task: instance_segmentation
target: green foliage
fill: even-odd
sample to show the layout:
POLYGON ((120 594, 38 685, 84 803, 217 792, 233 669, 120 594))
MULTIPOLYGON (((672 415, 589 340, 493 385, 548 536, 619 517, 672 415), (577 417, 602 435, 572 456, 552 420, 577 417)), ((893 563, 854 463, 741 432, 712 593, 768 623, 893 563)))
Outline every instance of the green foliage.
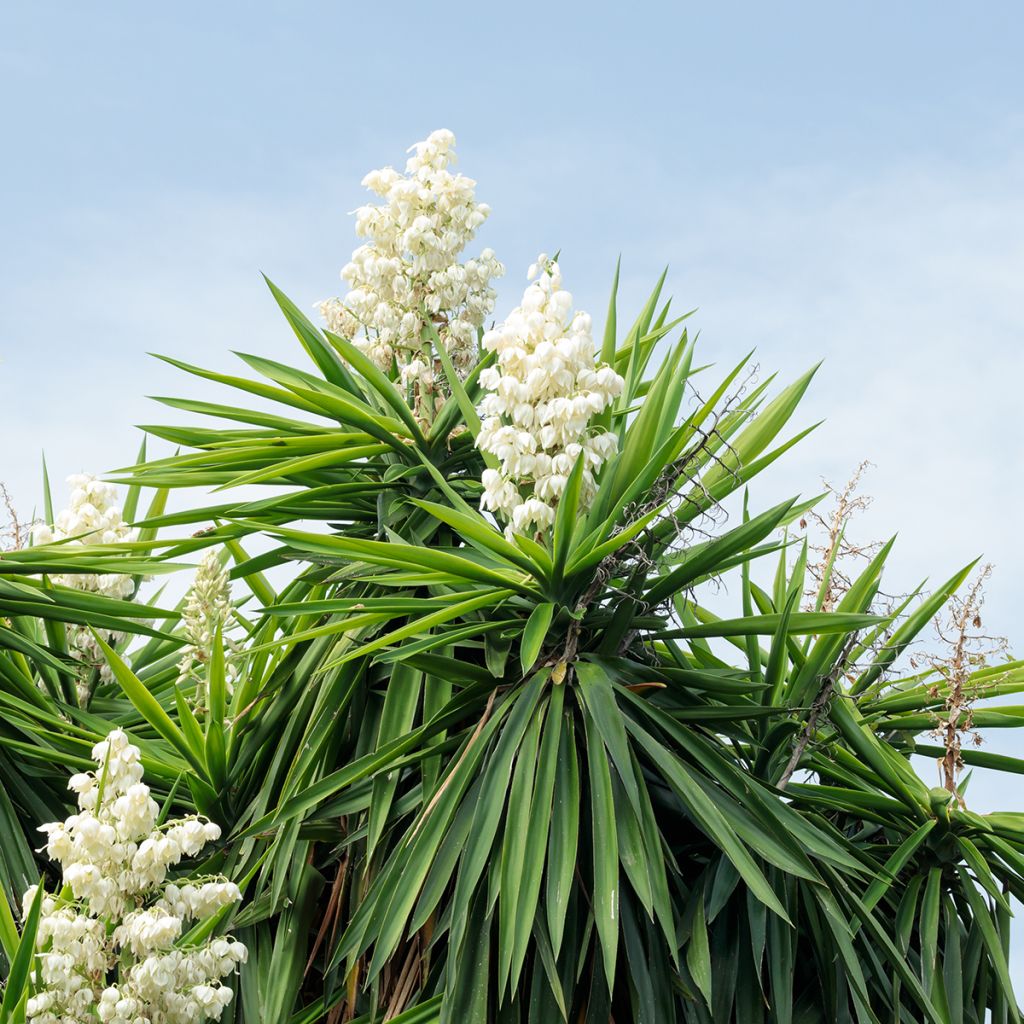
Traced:
MULTIPOLYGON (((1 1012, 15 1020, 27 963, 7 908, 37 876, 35 827, 67 813, 66 775, 86 764, 90 746, 116 724, 142 747, 147 780, 170 812, 209 814, 226 833, 209 866, 247 884, 231 923, 252 954, 225 1018, 270 1024, 349 1020, 417 1022, 706 1022, 927 1021, 942 1024, 1018 1019, 1007 968, 1008 897, 1024 897, 1024 817, 972 814, 951 793, 929 791, 909 763, 943 710, 947 683, 933 671, 899 676, 899 657, 964 581, 964 569, 899 618, 876 601, 890 544, 868 563, 834 610, 801 611, 806 557, 780 536, 813 503, 796 498, 722 528, 715 513, 807 432, 785 433, 814 371, 770 396, 768 381, 729 400, 745 364, 707 385, 685 328, 670 320, 660 281, 634 323, 620 338, 614 294, 603 349, 627 383, 604 425, 619 436, 620 453, 605 466, 589 510, 580 504, 579 471, 570 479, 550 537, 506 535, 478 510, 484 461, 474 444, 479 366, 463 382, 445 365, 452 393, 428 430, 412 416, 392 381, 347 341, 315 328, 273 284, 271 289, 311 364, 307 370, 243 354, 253 379, 172 364, 238 393, 232 405, 164 397, 160 402, 221 424, 144 428, 181 451, 122 469, 140 540, 87 553, 56 545, 0 554, 0 931, 10 979, 1 1012), (54 584, 51 575, 72 572, 170 573, 212 544, 230 553, 240 642, 209 659, 203 708, 179 673, 183 605, 117 601, 54 584), (94 679, 90 704, 79 707, 63 624, 91 625, 106 650, 113 677, 94 679), (739 583, 740 605, 724 619, 707 606, 712 582, 727 574, 739 583), (137 514, 141 491, 155 494, 148 513, 137 514), (194 488, 216 493, 216 504, 193 500, 194 488), (166 512, 168 491, 189 496, 166 512)), ((1024 691, 1024 663, 978 670, 972 683, 992 697, 1024 691)), ((976 710, 978 725, 1021 726, 1024 708, 976 710)), ((1020 774, 1024 762, 966 750, 966 762, 1020 774)))

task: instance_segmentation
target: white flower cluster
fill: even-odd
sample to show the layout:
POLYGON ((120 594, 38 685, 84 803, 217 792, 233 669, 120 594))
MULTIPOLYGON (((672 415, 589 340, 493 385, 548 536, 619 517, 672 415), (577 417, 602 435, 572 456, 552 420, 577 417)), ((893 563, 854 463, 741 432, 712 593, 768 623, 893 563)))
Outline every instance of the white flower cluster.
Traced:
MULTIPOLYGON (((33 528, 33 542, 38 545, 67 540, 66 547, 83 548, 126 542, 135 539, 135 531, 124 522, 115 487, 87 474, 75 474, 66 479, 71 488, 70 506, 58 514, 55 524, 36 524, 33 528)), ((131 575, 116 573, 70 573, 54 575, 53 580, 59 585, 119 599, 131 599, 135 584, 131 575)), ((99 668, 103 679, 111 679, 110 669, 91 631, 84 625, 68 624, 67 633, 71 654, 88 669, 99 668)), ((90 695, 86 678, 79 682, 79 703, 86 704, 90 695)), ((104 639, 113 644, 124 638, 124 633, 110 632, 104 639)))
MULTIPOLYGON (((205 701, 206 673, 202 668, 210 663, 218 627, 221 631, 221 642, 230 653, 237 647, 232 640, 223 636, 231 617, 230 582, 228 570, 222 563, 216 549, 209 549, 197 569, 188 594, 181 622, 189 644, 184 649, 179 665, 179 683, 193 678, 196 686, 195 703, 199 708, 205 701)), ((232 691, 236 667, 233 662, 225 661, 228 691, 232 691)))
POLYGON ((404 175, 389 167, 368 173, 362 184, 384 200, 381 205, 366 205, 356 210, 356 233, 369 241, 358 248, 340 274, 350 288, 343 299, 333 298, 317 305, 331 331, 351 340, 385 372, 397 361, 403 384, 417 383, 422 391, 435 392, 435 363, 422 334, 427 317, 436 327, 457 370, 465 374, 475 361, 477 332, 493 308, 496 293, 490 282, 505 272, 491 249, 484 249, 479 257, 459 264, 458 257, 489 214, 489 206, 475 201, 475 181, 448 169, 455 160, 455 136, 448 130, 438 130, 412 148, 404 175))
MULTIPOLYGON (((33 543, 44 544, 59 541, 70 541, 66 546, 82 547, 120 543, 134 539, 134 532, 123 520, 115 487, 87 474, 75 474, 66 479, 71 488, 70 506, 59 513, 54 525, 36 524, 33 529, 33 543)), ((58 584, 115 598, 129 598, 133 589, 132 577, 124 574, 82 574, 55 575, 54 580, 58 584)))
POLYGON ((595 473, 616 449, 618 440, 613 433, 589 427, 592 417, 603 412, 622 391, 624 381, 609 365, 597 366, 590 317, 581 311, 572 316, 572 295, 563 289, 559 265, 542 254, 530 269, 524 299, 503 324, 483 335, 483 348, 497 353, 497 364, 481 372, 480 384, 489 391, 481 403, 482 423, 476 446, 495 455, 501 468, 484 470, 481 507, 499 513, 507 522, 507 533, 541 532, 551 526, 558 501, 579 458, 584 460, 581 490, 581 508, 586 508, 595 493, 595 473))
MULTIPOLYGON (((157 825, 159 809, 142 780, 140 751, 117 729, 92 749, 99 770, 73 775, 68 786, 77 793, 80 811, 63 822, 45 825, 48 855, 62 865, 65 887, 59 896, 44 894, 36 942, 39 983, 27 1003, 27 1024, 80 1024, 98 1019, 106 1024, 189 1024, 219 1018, 233 991, 221 982, 247 958, 246 946, 231 938, 217 938, 196 947, 176 947, 186 921, 205 919, 242 898, 236 885, 221 878, 186 884, 167 883, 167 870, 186 856, 194 856, 221 832, 216 824, 193 817, 157 825)), ((37 892, 34 885, 23 896, 26 914, 37 892)))

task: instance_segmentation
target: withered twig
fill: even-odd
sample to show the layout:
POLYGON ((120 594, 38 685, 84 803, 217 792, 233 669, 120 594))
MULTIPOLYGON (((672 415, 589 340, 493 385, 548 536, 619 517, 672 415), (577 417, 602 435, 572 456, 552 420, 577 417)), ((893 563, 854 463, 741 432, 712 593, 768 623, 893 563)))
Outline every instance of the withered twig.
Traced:
POLYGON ((833 695, 837 681, 846 669, 848 660, 857 642, 857 634, 853 633, 849 636, 832 669, 822 679, 822 684, 811 706, 806 724, 795 744, 788 762, 777 785, 780 790, 785 788, 795 771, 814 733, 819 718, 827 707, 833 695))

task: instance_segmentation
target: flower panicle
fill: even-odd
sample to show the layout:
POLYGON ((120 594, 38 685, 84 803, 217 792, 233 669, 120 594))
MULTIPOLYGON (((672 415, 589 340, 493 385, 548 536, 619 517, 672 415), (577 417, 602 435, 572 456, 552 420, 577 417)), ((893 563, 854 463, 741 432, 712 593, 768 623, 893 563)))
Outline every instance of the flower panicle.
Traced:
MULTIPOLYGON (((98 1019, 106 1024, 134 1024, 141 1019, 157 1024, 186 1024, 219 1018, 234 994, 223 980, 248 958, 245 945, 228 936, 185 949, 175 946, 190 920, 205 920, 242 898, 238 886, 223 877, 168 882, 168 870, 221 836, 218 824, 195 816, 158 824, 159 808, 143 780, 140 750, 117 728, 91 750, 98 770, 73 775, 68 785, 77 795, 78 811, 64 821, 42 825, 48 855, 61 865, 67 896, 44 894, 36 940, 39 981, 26 1005, 27 1024, 65 1024, 70 1021, 98 1019)), ((35 898, 35 885, 24 894, 25 913, 35 898)))
POLYGON ((475 200, 476 181, 450 169, 455 161, 455 135, 443 128, 411 147, 404 174, 390 167, 369 172, 361 183, 383 201, 365 205, 355 210, 356 234, 367 241, 355 250, 340 274, 349 288, 344 297, 324 300, 317 306, 330 331, 351 341, 387 373, 396 362, 402 385, 434 396, 438 392, 435 361, 423 336, 428 324, 435 328, 458 373, 465 375, 476 360, 478 332, 493 309, 496 295, 492 282, 505 272, 492 250, 485 248, 479 256, 460 263, 460 256, 490 214, 490 207, 475 200))
POLYGON ((487 392, 481 404, 482 422, 476 446, 496 457, 500 466, 483 471, 481 507, 503 517, 509 533, 542 533, 553 524, 556 506, 578 461, 583 459, 580 506, 585 511, 596 493, 596 473, 617 448, 617 435, 591 425, 592 419, 606 410, 622 392, 624 380, 612 367, 598 364, 589 314, 573 311, 572 294, 564 289, 560 267, 543 253, 529 269, 529 284, 519 305, 501 325, 483 335, 483 348, 497 354, 496 364, 482 371, 479 382, 487 392))
MULTIPOLYGON (((197 707, 201 707, 205 699, 206 676, 200 667, 210 663, 219 633, 221 643, 231 654, 236 651, 238 645, 224 634, 230 622, 232 609, 229 574, 216 549, 212 547, 204 556, 197 569, 187 596, 182 616, 182 627, 187 641, 179 662, 179 684, 193 678, 196 686, 195 701, 197 707)), ((237 668, 231 661, 225 664, 227 692, 232 692, 237 668)))
MULTIPOLYGON (((125 522, 115 487, 90 474, 73 474, 66 479, 71 489, 69 506, 58 514, 53 524, 37 523, 32 530, 33 543, 37 545, 63 541, 66 547, 78 549, 92 549, 135 540, 138 533, 125 522)), ((98 669, 102 680, 110 682, 112 674, 105 657, 91 630, 86 625, 68 624, 66 630, 70 654, 83 666, 83 674, 77 683, 79 703, 86 707, 91 696, 91 682, 88 676, 92 669, 98 669)), ((52 580, 59 585, 120 600, 130 600, 134 595, 136 581, 132 575, 121 573, 83 573, 55 573, 52 580)), ((114 647, 125 638, 124 632, 104 631, 104 639, 114 647)))

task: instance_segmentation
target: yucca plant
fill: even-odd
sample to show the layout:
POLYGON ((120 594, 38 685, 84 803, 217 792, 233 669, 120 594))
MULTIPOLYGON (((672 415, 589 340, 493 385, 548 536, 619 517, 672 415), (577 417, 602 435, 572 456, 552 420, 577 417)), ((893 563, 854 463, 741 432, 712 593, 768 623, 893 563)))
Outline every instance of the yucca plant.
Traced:
MULTIPOLYGON (((910 766, 915 751, 948 760, 950 745, 929 740, 957 693, 992 698, 1024 690, 1024 664, 901 667, 901 656, 964 584, 971 567, 890 607, 879 598, 889 542, 837 593, 833 556, 809 587, 808 550, 787 530, 821 499, 795 498, 755 515, 747 509, 755 478, 810 431, 788 428, 814 371, 781 389, 748 380, 747 361, 715 378, 658 284, 626 330, 619 325, 616 276, 601 344, 587 356, 588 321, 570 318, 556 263, 543 258, 522 306, 490 335, 475 322, 489 286, 481 269, 469 291, 432 303, 439 270, 410 262, 413 321, 385 320, 364 294, 325 306, 329 329, 316 328, 274 285, 270 287, 307 358, 304 368, 243 354, 252 378, 175 365, 236 392, 224 405, 168 397, 166 405, 229 424, 144 428, 180 450, 121 470, 139 537, 100 553, 54 544, 6 553, 0 561, 2 883, 10 901, 40 873, 30 848, 33 827, 65 813, 64 777, 111 726, 122 726, 141 747, 154 791, 172 807, 213 817, 225 834, 208 865, 244 884, 245 904, 224 919, 251 951, 230 1014, 238 1021, 573 1022, 1009 1021, 1019 1016, 1006 965, 1010 900, 1024 895, 1024 818, 969 812, 956 776, 960 761, 1020 774, 1024 762, 958 747, 942 787, 930 788, 910 766), (236 582, 232 611, 188 674, 179 668, 189 641, 185 607, 113 601, 50 582, 53 574, 120 572, 153 577, 206 550, 219 552, 236 582), (77 701, 62 629, 71 622, 124 634, 86 701, 77 701), (552 339, 586 365, 569 380, 553 362, 539 379, 552 339), (219 493, 168 514, 168 490, 219 493), (720 581, 735 580, 736 606, 724 615, 720 581), (567 401, 598 394, 589 408, 550 405, 556 391, 567 401), (155 491, 150 513, 137 515, 138 493, 155 491)), ((410 172, 438 218, 441 191, 472 209, 463 179, 438 185, 450 142, 432 135, 410 172)), ((1020 708, 974 709, 973 724, 1015 727, 1024 721, 1020 708)), ((359 292, 373 253, 359 251, 347 278, 359 292)), ((393 172, 367 182, 383 196, 406 180, 393 172)), ((9 923, 4 948, 24 979, 9 923)), ((372 248, 387 232, 367 213, 372 248)))

